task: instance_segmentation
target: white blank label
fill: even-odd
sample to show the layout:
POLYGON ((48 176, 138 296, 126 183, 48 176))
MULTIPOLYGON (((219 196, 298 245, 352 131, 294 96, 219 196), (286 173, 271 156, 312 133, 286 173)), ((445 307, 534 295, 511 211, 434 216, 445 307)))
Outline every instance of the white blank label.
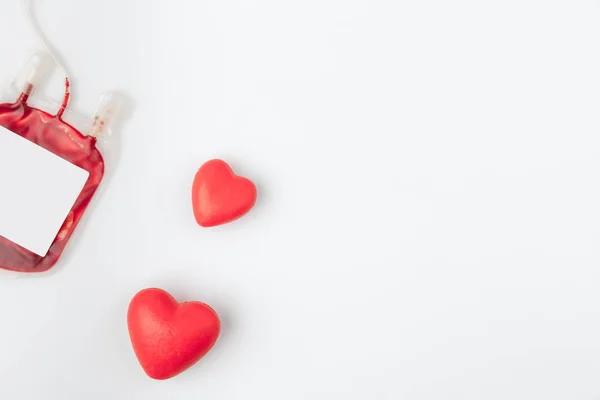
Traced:
POLYGON ((0 235, 41 256, 45 256, 89 177, 89 173, 30 141, 0 126, 0 235))

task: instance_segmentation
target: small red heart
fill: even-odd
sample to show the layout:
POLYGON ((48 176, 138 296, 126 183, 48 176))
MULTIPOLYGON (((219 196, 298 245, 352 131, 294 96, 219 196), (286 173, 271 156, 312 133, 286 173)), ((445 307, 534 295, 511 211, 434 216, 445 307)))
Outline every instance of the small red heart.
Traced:
POLYGON ((230 166, 224 161, 216 159, 207 162, 196 172, 192 190, 192 200, 194 213, 197 223, 204 227, 212 227, 234 221, 249 212, 256 203, 257 193, 256 187, 253 182, 246 178, 235 175, 230 166))
POLYGON ((163 380, 171 378, 186 370, 198 361, 213 347, 220 333, 220 321, 215 311, 205 304, 198 302, 189 302, 179 303, 168 293, 163 290, 154 288, 143 290, 136 294, 130 303, 127 316, 130 338, 135 353, 143 369, 149 377, 159 380, 163 380))

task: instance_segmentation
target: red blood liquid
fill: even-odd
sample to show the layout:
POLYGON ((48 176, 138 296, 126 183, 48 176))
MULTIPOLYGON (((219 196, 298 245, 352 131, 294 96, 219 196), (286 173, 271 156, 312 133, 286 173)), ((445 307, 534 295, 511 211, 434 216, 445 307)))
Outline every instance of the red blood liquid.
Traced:
MULTIPOLYGON (((96 139, 82 134, 77 130, 63 121, 61 117, 63 108, 56 117, 26 104, 28 95, 23 95, 15 104, 0 104, 0 125, 42 147, 89 172, 89 178, 62 226, 47 254, 43 257, 31 252, 1 236, 0 237, 0 268, 15 271, 32 273, 46 271, 55 265, 99 185, 104 173, 104 162, 102 156, 96 147, 96 139)), ((44 201, 44 194, 40 193, 40 202, 44 201)))

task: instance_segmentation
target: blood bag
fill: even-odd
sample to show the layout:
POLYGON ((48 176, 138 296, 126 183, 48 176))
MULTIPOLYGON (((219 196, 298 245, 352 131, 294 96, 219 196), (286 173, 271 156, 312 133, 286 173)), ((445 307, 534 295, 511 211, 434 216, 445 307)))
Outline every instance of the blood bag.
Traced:
POLYGON ((9 91, 10 100, 0 106, 0 269, 26 273, 37 273, 46 271, 55 266, 102 180, 105 167, 103 157, 97 147, 98 137, 110 132, 110 125, 123 101, 116 93, 109 93, 105 95, 94 117, 76 127, 69 117, 67 106, 70 94, 68 77, 65 81, 65 96, 57 111, 51 111, 52 103, 44 99, 37 90, 48 73, 52 61, 47 54, 34 54, 9 91))

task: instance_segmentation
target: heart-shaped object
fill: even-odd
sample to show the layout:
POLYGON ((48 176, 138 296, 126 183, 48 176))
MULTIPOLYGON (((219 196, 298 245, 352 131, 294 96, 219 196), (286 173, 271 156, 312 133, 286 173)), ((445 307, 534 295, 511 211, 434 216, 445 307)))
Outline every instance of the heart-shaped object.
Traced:
POLYGON ((195 177, 192 190, 192 199, 194 215, 198 224, 204 227, 211 227, 231 222, 243 216, 250 211, 256 202, 257 194, 256 186, 249 179, 235 175, 230 166, 224 161, 216 159, 206 162, 198 171, 195 177))
POLYGON ((136 294, 129 305, 127 318, 130 337, 134 351, 143 369, 149 377, 159 380, 163 380, 171 378, 186 370, 202 358, 214 345, 220 333, 220 321, 215 311, 205 304, 200 302, 190 302, 178 303, 169 293, 160 289, 152 288, 143 290, 136 294))

